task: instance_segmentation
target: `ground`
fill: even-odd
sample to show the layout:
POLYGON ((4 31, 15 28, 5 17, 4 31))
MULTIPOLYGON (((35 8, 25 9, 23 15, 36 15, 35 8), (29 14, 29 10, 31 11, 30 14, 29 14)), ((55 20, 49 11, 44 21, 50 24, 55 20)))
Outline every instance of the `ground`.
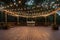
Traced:
POLYGON ((60 30, 56 31, 52 30, 51 27, 27 27, 23 26, 25 27, 19 27, 11 28, 7 30, 0 30, 0 40, 60 40, 60 30))

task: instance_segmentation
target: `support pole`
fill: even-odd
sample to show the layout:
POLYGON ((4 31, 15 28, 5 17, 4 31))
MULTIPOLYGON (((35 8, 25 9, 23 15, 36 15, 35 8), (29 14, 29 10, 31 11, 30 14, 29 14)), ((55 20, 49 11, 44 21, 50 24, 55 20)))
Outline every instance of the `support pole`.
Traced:
POLYGON ((46 24, 47 21, 45 16, 45 18, 45 26, 47 23, 46 24))
POLYGON ((17 16, 17 24, 19 25, 20 24, 19 20, 20 16, 18 16, 22 14, 21 13, 20 11, 17 16))
POLYGON ((55 12, 54 19, 54 23, 52 29, 55 30, 59 30, 59 28, 57 24, 56 23, 56 17, 57 17, 55 12))
MULTIPOLYGON (((4 23, 2 19, 1 20, 0 25, 4 25, 2 24, 4 23)), ((1 18, 3 18, 3 12, 1 12, 1 18)))
POLYGON ((54 19, 54 23, 56 26, 56 17, 57 17, 55 12, 54 19))
POLYGON ((19 26, 19 16, 17 16, 17 23, 19 26))
POLYGON ((7 13, 5 11, 5 23, 7 26, 7 13))

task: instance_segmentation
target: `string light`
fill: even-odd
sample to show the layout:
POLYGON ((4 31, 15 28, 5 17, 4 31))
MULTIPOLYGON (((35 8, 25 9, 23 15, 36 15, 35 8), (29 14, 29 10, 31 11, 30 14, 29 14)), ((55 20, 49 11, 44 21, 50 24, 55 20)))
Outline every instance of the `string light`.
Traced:
POLYGON ((16 3, 13 4, 16 5, 16 3))
POLYGON ((34 0, 32 0, 25 2, 26 4, 25 4, 21 6, 20 5, 19 3, 23 4, 22 3, 21 1, 12 0, 15 1, 11 3, 5 7, 2 6, 4 5, 1 5, 2 7, 8 9, 8 10, 12 10, 13 11, 14 10, 16 13, 16 11, 20 12, 20 11, 24 13, 25 11, 25 13, 29 13, 30 15, 30 12, 32 16, 33 13, 39 13, 44 15, 45 14, 48 12, 49 15, 49 12, 53 12, 52 11, 57 9, 58 8, 59 8, 60 3, 57 3, 55 2, 60 0, 52 1, 50 3, 50 0, 46 0, 41 3, 34 5, 32 4, 34 4, 34 0), (34 6, 30 7, 26 6, 27 3, 28 4, 29 6, 32 5, 34 6), (15 8, 13 9, 9 9, 12 8, 10 7, 15 8), (17 8, 21 8, 22 9, 19 9, 17 8), (14 7, 12 7, 12 6, 13 6, 14 7), (22 6, 23 6, 24 7, 22 7, 22 6))
POLYGON ((6 6, 9 7, 9 5, 6 6))
POLYGON ((11 7, 14 5, 10 4, 11 7))
POLYGON ((18 1, 18 3, 21 3, 21 1, 18 1))

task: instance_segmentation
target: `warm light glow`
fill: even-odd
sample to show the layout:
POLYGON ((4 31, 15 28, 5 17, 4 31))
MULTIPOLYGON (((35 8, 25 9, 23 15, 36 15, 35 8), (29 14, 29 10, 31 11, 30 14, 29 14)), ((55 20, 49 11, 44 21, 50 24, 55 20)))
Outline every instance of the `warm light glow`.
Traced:
POLYGON ((41 14, 40 12, 39 14, 37 13, 37 15, 34 15, 34 16, 28 16, 28 15, 26 16, 26 14, 25 15, 18 15, 18 12, 12 12, 12 11, 3 10, 7 13, 13 16, 16 16, 17 17, 17 16, 20 16, 20 17, 26 17, 26 18, 31 17, 34 18, 34 17, 42 17, 42 16, 45 17, 51 15, 57 12, 58 10, 60 10, 60 8, 58 8, 57 10, 54 11, 49 13, 45 14, 43 12, 42 15, 39 15, 39 14, 41 14), (37 16, 38 15, 38 16, 37 16))
POLYGON ((13 4, 16 5, 16 3, 13 4))
POLYGON ((21 3, 21 1, 17 2, 20 3, 21 3))
POLYGON ((14 5, 10 4, 11 7, 14 5))

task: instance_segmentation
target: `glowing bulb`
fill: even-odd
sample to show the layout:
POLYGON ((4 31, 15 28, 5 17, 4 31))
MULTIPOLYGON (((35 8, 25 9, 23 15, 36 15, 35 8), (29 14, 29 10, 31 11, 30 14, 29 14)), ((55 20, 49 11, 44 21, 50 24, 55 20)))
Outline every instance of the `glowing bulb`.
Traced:
POLYGON ((21 1, 18 2, 21 3, 21 1))
POLYGON ((9 7, 8 5, 7 7, 9 7))
POLYGON ((16 3, 13 4, 16 5, 16 3))
POLYGON ((14 5, 11 4, 10 6, 12 7, 14 5))

